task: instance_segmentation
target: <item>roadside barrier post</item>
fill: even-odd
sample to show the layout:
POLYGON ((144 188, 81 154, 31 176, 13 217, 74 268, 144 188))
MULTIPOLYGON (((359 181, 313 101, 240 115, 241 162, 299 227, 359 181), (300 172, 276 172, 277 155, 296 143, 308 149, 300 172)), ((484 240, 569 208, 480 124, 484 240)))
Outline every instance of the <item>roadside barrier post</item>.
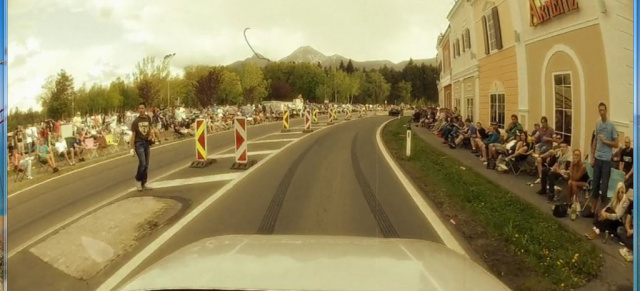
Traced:
POLYGON ((249 161, 248 159, 247 144, 247 122, 245 117, 238 116, 234 118, 235 138, 235 161, 231 168, 231 169, 244 170, 248 169, 258 161, 253 160, 249 161))
POLYGON ((318 115, 317 117, 319 110, 316 108, 314 108, 312 112, 313 113, 312 115, 312 119, 314 124, 318 124, 318 115))
POLYGON ((412 134, 410 124, 407 126, 406 141, 406 156, 409 157, 411 156, 411 146, 412 134))
POLYGON ((196 150, 196 161, 192 162, 189 167, 192 168, 203 168, 215 162, 216 160, 207 158, 207 123, 205 119, 197 119, 196 122, 195 146, 196 150))
POLYGON ((310 109, 306 109, 305 112, 305 127, 303 131, 304 133, 308 133, 313 132, 313 129, 311 127, 311 111, 310 109))
POLYGON ((351 108, 347 108, 345 120, 351 120, 351 117, 352 113, 350 109, 351 108))
POLYGON ((329 115, 329 119, 327 123, 327 125, 333 125, 334 123, 334 113, 333 108, 329 108, 328 111, 329 115))
POLYGON ((280 131, 284 133, 286 132, 290 132, 289 119, 289 110, 284 110, 283 115, 283 129, 280 131))

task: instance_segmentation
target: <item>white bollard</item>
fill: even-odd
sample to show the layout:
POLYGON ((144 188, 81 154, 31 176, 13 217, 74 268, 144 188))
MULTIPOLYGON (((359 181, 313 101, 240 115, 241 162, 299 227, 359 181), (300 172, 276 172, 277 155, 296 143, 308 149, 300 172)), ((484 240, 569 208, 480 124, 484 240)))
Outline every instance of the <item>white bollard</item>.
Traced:
POLYGON ((408 129, 407 131, 406 138, 407 136, 406 145, 406 156, 409 157, 410 157, 411 153, 411 134, 412 134, 410 129, 408 129))

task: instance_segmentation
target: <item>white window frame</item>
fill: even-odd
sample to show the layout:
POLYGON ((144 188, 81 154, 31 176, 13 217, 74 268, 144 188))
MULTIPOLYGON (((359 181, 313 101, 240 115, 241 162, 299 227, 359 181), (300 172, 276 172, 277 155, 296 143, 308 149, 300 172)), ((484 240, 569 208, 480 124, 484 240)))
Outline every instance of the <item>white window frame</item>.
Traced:
POLYGON ((444 103, 442 107, 445 108, 454 109, 448 107, 451 106, 451 102, 452 92, 450 91, 446 92, 445 91, 444 103))
POLYGON ((497 123, 498 128, 503 129, 505 128, 506 118, 506 95, 504 92, 500 91, 496 91, 489 94, 490 108, 489 121, 490 123, 495 122, 497 123), (496 95, 498 99, 501 94, 504 98, 502 104, 499 103, 501 102, 496 102, 495 108, 495 112, 496 120, 493 120, 492 116, 493 110, 493 101, 492 99, 493 95, 496 95), (503 108, 503 119, 502 123, 499 123, 500 112, 499 108, 500 104, 503 108))
MULTIPOLYGON (((551 100, 553 103, 553 112, 552 125, 556 133, 560 133, 564 136, 570 136, 570 141, 568 144, 570 147, 573 142, 573 132, 568 133, 564 132, 565 123, 563 125, 563 129, 558 129, 556 125, 556 110, 571 111, 571 127, 572 131, 575 124, 573 118, 574 120, 574 102, 573 104, 574 96, 574 81, 573 76, 571 71, 560 71, 556 72, 553 72, 551 78, 552 79, 551 83, 553 87, 553 99, 551 100), (559 109, 556 105, 556 88, 555 77, 559 75, 568 75, 571 83, 570 87, 571 97, 571 109, 569 110, 566 109, 563 102, 563 108, 559 109)), ((564 85, 564 78, 562 86, 568 86, 564 85)), ((566 142, 566 139, 563 140, 566 142)))
POLYGON ((496 33, 493 16, 492 9, 491 7, 485 15, 486 21, 486 28, 488 39, 489 49, 490 53, 492 53, 498 50, 497 47, 497 38, 496 33))
POLYGON ((454 97, 454 102, 453 107, 456 108, 457 108, 459 114, 463 113, 462 112, 462 108, 461 99, 460 97, 456 97, 455 99, 454 97))
POLYGON ((465 99, 465 111, 466 115, 465 118, 468 118, 472 120, 472 122, 476 122, 478 121, 474 119, 474 108, 475 100, 474 96, 466 96, 465 99))

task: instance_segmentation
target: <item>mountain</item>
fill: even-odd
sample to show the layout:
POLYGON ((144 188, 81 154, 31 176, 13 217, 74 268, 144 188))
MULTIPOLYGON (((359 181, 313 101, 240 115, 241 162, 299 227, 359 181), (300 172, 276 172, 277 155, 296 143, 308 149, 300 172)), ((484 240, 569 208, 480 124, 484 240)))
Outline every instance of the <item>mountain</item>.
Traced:
MULTIPOLYGON (((341 61, 346 65, 350 58, 335 54, 336 55, 327 56, 315 49, 309 46, 304 46, 297 49, 287 56, 279 60, 279 62, 304 62, 316 64, 320 63, 325 67, 338 67, 341 61)), ((355 68, 376 69, 381 68, 384 66, 398 70, 402 70, 409 61, 404 61, 397 64, 387 60, 359 61, 351 60, 355 68)), ((250 63, 261 67, 267 64, 269 62, 254 56, 244 60, 235 62, 227 66, 234 68, 240 68, 245 63, 250 63)), ((436 66, 436 58, 431 58, 429 59, 417 59, 412 61, 419 66, 423 63, 430 65, 436 66)))

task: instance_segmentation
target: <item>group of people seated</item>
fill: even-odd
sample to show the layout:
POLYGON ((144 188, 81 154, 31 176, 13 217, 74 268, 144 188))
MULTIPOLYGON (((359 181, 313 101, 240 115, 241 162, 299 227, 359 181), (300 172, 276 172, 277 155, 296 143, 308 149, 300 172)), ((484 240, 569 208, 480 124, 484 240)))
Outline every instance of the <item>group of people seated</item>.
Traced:
POLYGON ((76 165, 76 157, 79 163, 85 161, 85 150, 87 147, 85 143, 85 136, 82 131, 75 136, 70 148, 67 140, 58 135, 54 138, 55 142, 51 145, 42 138, 38 138, 36 147, 32 153, 24 152, 20 152, 18 148, 13 148, 10 155, 11 165, 16 172, 25 173, 25 178, 29 179, 33 179, 32 171, 32 167, 36 162, 51 169, 53 173, 59 172, 58 163, 56 157, 63 158, 71 166, 76 165))
POLYGON ((633 187, 633 151, 630 138, 625 136, 623 145, 613 153, 611 161, 612 168, 624 173, 624 181, 620 181, 615 194, 610 199, 606 199, 607 194, 593 195, 579 195, 593 192, 591 186, 594 174, 587 169, 595 168, 591 156, 600 137, 595 131, 592 137, 592 152, 585 156, 580 149, 570 147, 568 137, 556 133, 549 123, 547 117, 542 117, 531 133, 525 130, 515 114, 510 117, 510 122, 503 129, 493 122, 486 128, 479 122, 474 122, 468 118, 464 119, 455 110, 432 108, 417 110, 412 120, 420 126, 428 128, 441 139, 443 143, 453 149, 464 147, 470 149, 488 169, 494 169, 504 173, 511 170, 517 175, 522 169, 538 178, 528 184, 533 187, 539 185, 539 189, 536 193, 546 198, 549 202, 568 205, 568 213, 573 221, 579 216, 595 219, 592 232, 585 235, 590 239, 596 239, 602 232, 609 236, 617 236, 619 240, 626 248, 620 250, 620 254, 628 260, 632 255, 633 226, 631 216, 633 197, 627 194, 633 187))

